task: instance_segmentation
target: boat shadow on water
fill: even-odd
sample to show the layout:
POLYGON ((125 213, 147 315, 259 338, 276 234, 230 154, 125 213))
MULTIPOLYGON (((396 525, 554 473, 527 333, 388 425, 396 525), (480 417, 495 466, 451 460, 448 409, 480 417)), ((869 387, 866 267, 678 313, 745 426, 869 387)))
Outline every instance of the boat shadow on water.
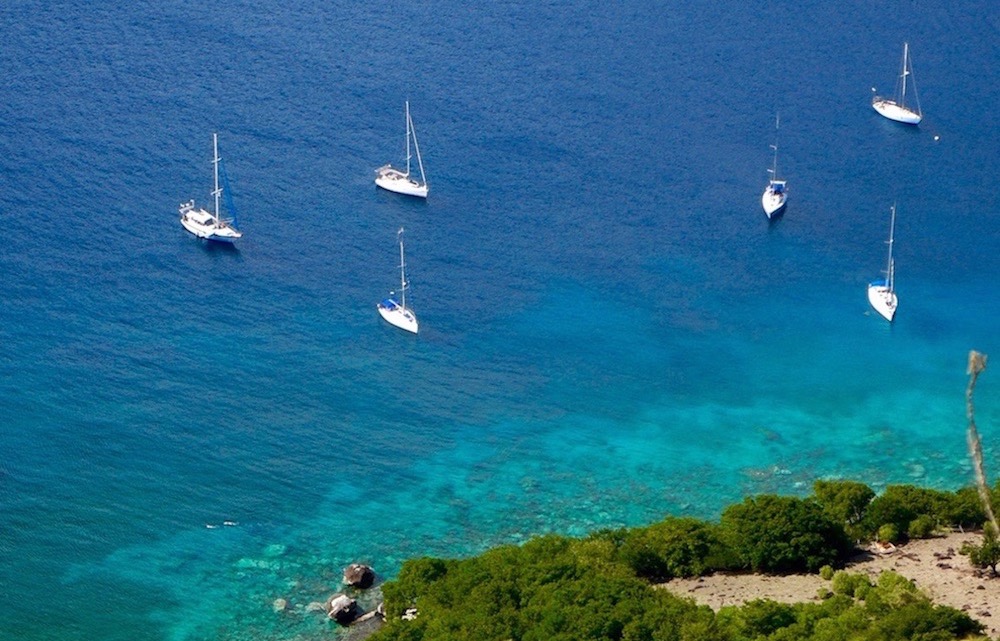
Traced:
POLYGON ((881 334, 886 333, 891 334, 895 332, 895 328, 898 322, 897 320, 887 323, 883 317, 876 311, 869 307, 869 308, 864 311, 864 315, 873 319, 873 322, 878 322, 879 327, 876 331, 881 334))
POLYGON ((426 198, 398 194, 376 187, 375 190, 379 203, 399 203, 399 207, 408 209, 422 209, 428 207, 428 199, 426 198))
POLYGON ((904 132, 901 135, 920 136, 924 132, 919 125, 902 123, 885 118, 879 118, 881 131, 886 132, 899 132, 904 132))
POLYGON ((224 243, 206 240, 202 239, 198 239, 198 243, 201 247, 202 251, 207 254, 213 256, 224 256, 226 255, 240 257, 241 255, 240 249, 234 243, 224 243))

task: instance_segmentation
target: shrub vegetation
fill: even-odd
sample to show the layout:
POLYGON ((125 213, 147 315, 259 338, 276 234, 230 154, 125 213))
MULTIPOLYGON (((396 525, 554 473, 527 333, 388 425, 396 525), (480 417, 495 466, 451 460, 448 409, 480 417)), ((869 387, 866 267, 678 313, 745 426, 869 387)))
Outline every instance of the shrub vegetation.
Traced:
MULTIPOLYGON (((905 577, 884 573, 874 585, 866 576, 837 571, 852 550, 851 540, 870 540, 883 533, 895 538, 929 536, 937 529, 950 526, 976 527, 983 524, 974 489, 951 493, 894 485, 878 496, 864 484, 845 481, 819 481, 811 498, 760 495, 724 509, 718 524, 674 516, 647 527, 601 531, 581 539, 552 535, 536 538, 520 546, 503 546, 464 560, 421 558, 405 562, 397 578, 383 586, 387 620, 371 641, 690 641, 895 640, 943 641, 981 634, 982 626, 960 611, 930 603, 905 577), (787 605, 764 600, 716 612, 655 586, 662 581, 726 570, 765 572, 817 572, 832 580, 822 602, 787 605), (403 620, 401 616, 409 607, 419 610, 415 620, 403 620)), ((1000 558, 1000 546, 995 537, 967 553, 983 567, 995 567, 1000 558)))

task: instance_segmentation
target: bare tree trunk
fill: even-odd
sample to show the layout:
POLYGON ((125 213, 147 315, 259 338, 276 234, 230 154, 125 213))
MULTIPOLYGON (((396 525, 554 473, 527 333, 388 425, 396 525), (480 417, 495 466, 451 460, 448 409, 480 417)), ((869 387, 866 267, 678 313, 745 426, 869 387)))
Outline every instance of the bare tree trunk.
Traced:
POLYGON ((979 495, 990 526, 995 534, 1000 534, 996 518, 992 506, 984 468, 981 440, 976 427, 974 417, 973 392, 979 374, 986 369, 987 356, 971 349, 969 356, 967 373, 970 377, 966 393, 966 400, 968 423, 967 439, 970 455, 973 461, 979 495))

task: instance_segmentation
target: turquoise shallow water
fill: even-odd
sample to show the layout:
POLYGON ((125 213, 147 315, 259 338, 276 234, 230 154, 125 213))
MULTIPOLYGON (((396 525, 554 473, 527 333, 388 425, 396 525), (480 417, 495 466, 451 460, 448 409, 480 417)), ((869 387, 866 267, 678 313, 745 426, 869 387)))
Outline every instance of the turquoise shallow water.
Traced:
MULTIPOLYGON (((1 7, 5 100, 0 101, 0 216, 5 234, 0 264, 0 584, 9 597, 0 617, 0 637, 24 639, 309 639, 330 637, 330 624, 305 608, 337 590, 344 565, 364 560, 388 578, 413 555, 463 555, 549 531, 581 535, 599 528, 647 523, 670 513, 711 518, 749 492, 807 493, 816 477, 853 477, 878 488, 899 481, 953 489, 971 480, 964 439, 965 356, 970 348, 998 354, 998 130, 980 115, 997 109, 998 9, 984 2, 885 17, 874 8, 724 4, 668 8, 639 3, 511 3, 474 8, 455 3, 339 6, 309 2, 263 11, 243 2, 203 8, 175 2, 74 4, 19 1, 1 7), (177 203, 209 198, 212 132, 216 130, 246 235, 234 251, 201 245, 177 224, 177 203), (426 203, 375 190, 372 170, 402 153, 402 104, 409 98, 432 188, 426 203), (926 118, 917 129, 882 120, 868 106, 871 85, 890 86, 904 38, 909 41, 926 118), (396 281, 395 231, 407 228, 407 261, 422 334, 409 337, 383 324, 373 306, 396 281), (891 327, 868 311, 864 288, 883 266, 889 206, 898 202, 896 249, 900 313, 891 327), (770 226, 759 209, 776 111, 781 112, 780 166, 792 189, 787 214, 770 226), (774 41, 767 28, 794 15, 796 26, 774 41), (278 596, 294 605, 288 613, 272 612, 278 596)), ((980 382, 976 406, 989 460, 995 460, 1000 391, 989 369, 980 382)))

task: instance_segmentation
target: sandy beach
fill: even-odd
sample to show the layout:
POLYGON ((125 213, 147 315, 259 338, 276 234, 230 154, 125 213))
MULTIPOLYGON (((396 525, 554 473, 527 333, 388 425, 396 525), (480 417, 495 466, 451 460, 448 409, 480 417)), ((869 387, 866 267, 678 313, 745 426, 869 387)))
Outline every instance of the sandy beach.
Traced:
MULTIPOLYGON (((979 543, 982 535, 969 533, 953 533, 944 537, 913 541, 886 554, 863 553, 851 560, 845 568, 852 572, 865 573, 875 577, 884 570, 892 570, 910 579, 937 604, 947 605, 963 611, 984 624, 991 639, 1000 638, 1000 578, 991 578, 988 571, 981 576, 958 551, 965 542, 979 543)), ((757 599, 768 599, 789 603, 818 601, 818 590, 831 584, 817 575, 799 575, 779 576, 717 574, 705 577, 673 580, 661 586, 680 596, 691 597, 697 602, 717 610, 723 606, 736 605, 757 599)))

